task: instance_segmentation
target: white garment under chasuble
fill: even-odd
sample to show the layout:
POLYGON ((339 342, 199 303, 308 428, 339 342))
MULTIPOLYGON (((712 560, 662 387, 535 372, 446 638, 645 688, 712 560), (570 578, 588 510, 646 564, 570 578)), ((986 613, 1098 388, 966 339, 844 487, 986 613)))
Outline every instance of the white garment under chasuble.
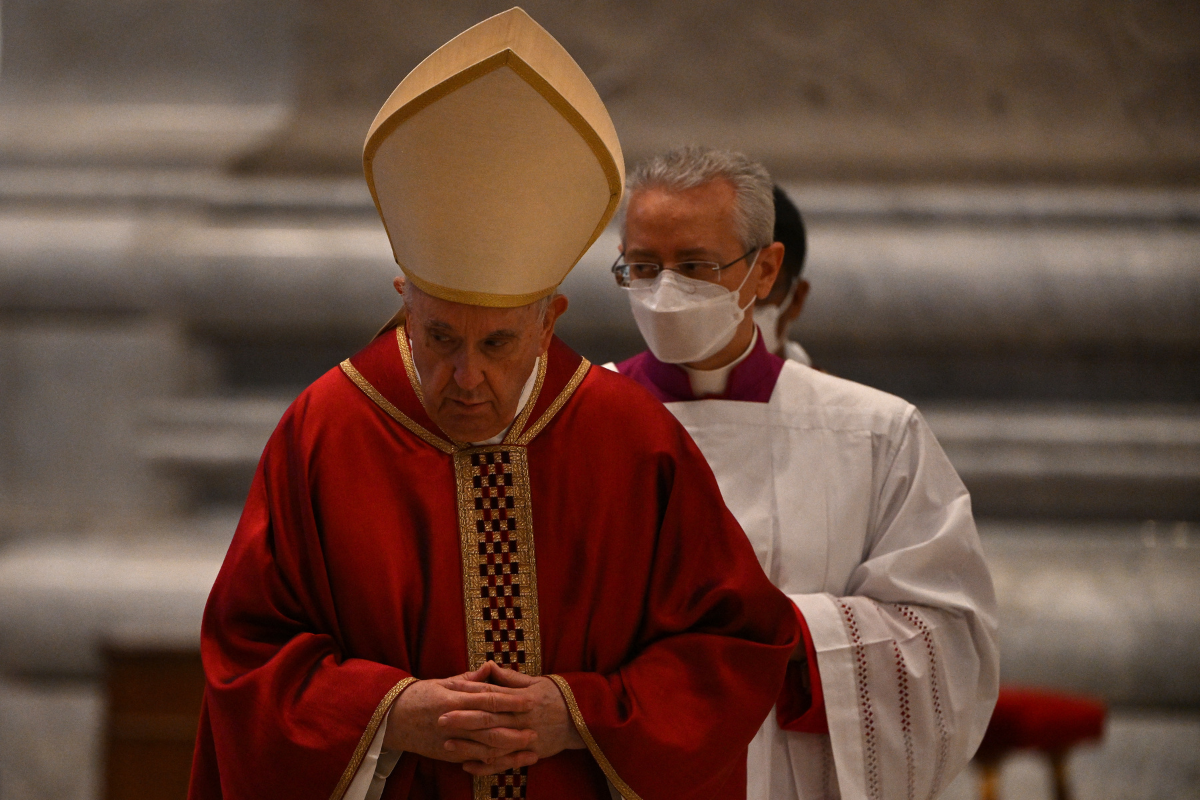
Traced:
MULTIPOLYGON (((911 404, 893 396, 787 360, 766 403, 723 398, 666 402, 708 458, 727 504, 748 535, 768 576, 800 608, 815 644, 829 735, 783 731, 772 713, 749 748, 748 796, 752 800, 803 798, 921 799, 936 797, 965 766, 982 737, 996 699, 998 675, 994 593, 972 517, 967 491, 921 416, 911 404)), ((647 384, 647 370, 627 367, 637 359, 622 364, 621 370, 647 384)), ((753 359, 772 358, 762 349, 753 359)))

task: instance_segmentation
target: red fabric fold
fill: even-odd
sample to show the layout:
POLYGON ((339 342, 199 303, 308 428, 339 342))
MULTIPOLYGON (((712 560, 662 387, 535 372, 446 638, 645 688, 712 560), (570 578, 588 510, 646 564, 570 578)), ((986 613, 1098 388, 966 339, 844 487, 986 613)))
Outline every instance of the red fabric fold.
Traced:
MULTIPOLYGON (((240 523, 207 605, 201 635, 207 684, 190 797, 329 799, 385 694, 403 677, 446 678, 468 669, 461 553, 454 460, 391 418, 336 368, 300 395, 284 416, 264 452, 240 523)), ((567 677, 590 729, 615 769, 644 799, 743 798, 745 747, 771 706, 799 636, 786 599, 763 575, 751 546, 720 499, 719 488, 699 450, 667 410, 633 382, 607 370, 592 369, 567 403, 527 448, 543 671, 567 677)), ((570 750, 528 768, 528 800, 608 800, 604 775, 588 753, 570 750)), ((460 766, 405 753, 386 786, 384 800, 471 800, 472 781, 460 766)), ((405 374, 393 331, 379 337, 352 361, 381 394, 415 420, 427 420, 405 374)), ((580 358, 555 341, 539 406, 553 401, 580 358)))
POLYGON ((793 605, 805 646, 806 658, 804 663, 793 661, 789 662, 784 682, 776 704, 777 723, 781 729, 792 732, 825 734, 829 733, 826 711, 815 646, 805 618, 798 607, 793 605))

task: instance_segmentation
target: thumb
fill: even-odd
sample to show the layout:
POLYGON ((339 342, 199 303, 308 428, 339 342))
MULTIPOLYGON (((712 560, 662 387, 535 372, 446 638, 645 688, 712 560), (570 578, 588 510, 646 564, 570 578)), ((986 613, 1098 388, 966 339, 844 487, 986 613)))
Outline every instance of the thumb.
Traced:
POLYGON ((497 683, 501 685, 506 685, 500 682, 502 674, 511 671, 499 666, 496 662, 488 660, 484 662, 478 669, 465 673, 461 677, 470 681, 482 683, 497 683))
POLYGON ((536 677, 523 674, 515 670, 496 667, 494 672, 490 676, 492 682, 500 686, 508 688, 519 689, 525 688, 532 685, 537 681, 536 677))

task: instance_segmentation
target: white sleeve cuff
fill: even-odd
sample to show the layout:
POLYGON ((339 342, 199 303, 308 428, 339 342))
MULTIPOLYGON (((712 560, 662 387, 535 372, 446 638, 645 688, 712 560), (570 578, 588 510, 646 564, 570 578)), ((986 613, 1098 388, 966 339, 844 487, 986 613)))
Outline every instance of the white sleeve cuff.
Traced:
POLYGON ((349 787, 343 796, 343 800, 379 800, 388 778, 399 760, 402 753, 383 750, 383 743, 390 715, 389 709, 357 771, 349 787))

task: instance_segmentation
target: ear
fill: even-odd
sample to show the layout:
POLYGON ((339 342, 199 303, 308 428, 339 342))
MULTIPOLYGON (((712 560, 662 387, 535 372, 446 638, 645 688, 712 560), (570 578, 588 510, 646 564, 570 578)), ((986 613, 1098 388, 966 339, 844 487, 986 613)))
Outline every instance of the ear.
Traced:
POLYGON ((789 325, 799 316, 802 311, 809 292, 810 285, 808 281, 802 279, 797 282, 792 301, 788 308, 781 315, 781 320, 785 325, 789 325))
POLYGON ((770 293, 781 268, 784 251, 784 245, 779 242, 775 242, 761 250, 757 262, 760 273, 755 294, 758 299, 766 299, 770 293))
POLYGON ((393 280, 393 285, 398 294, 404 296, 405 292, 406 278, 402 275, 398 275, 393 280))
MULTIPOLYGON (((625 246, 623 241, 617 246, 619 257, 618 255, 618 259, 624 255, 625 246)), ((616 273, 613 273, 612 276, 618 287, 621 287, 620 279, 616 273)))
POLYGON ((547 352, 553 337, 555 324, 558 318, 567 310, 569 302, 566 296, 556 293, 552 298, 546 310, 542 325, 540 348, 542 354, 547 352))

